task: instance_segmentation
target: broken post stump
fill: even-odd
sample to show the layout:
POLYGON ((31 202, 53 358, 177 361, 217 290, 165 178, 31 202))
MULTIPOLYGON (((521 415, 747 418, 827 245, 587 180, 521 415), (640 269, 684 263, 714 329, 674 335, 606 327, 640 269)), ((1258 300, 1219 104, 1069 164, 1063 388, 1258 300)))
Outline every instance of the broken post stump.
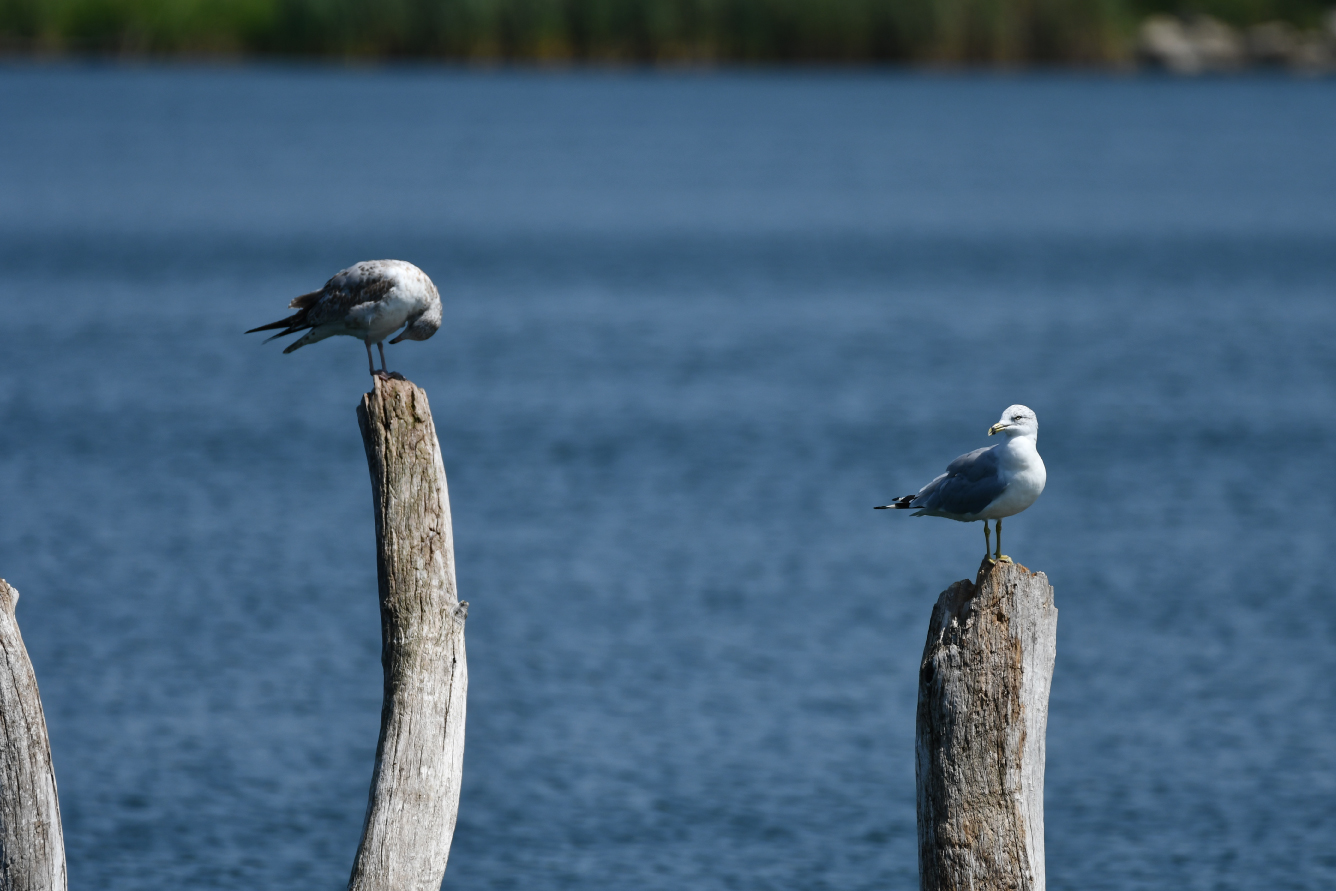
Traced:
POLYGON ((19 630, 15 612, 20 593, 0 578, 0 891, 65 891, 67 884, 65 855, 57 792, 46 725, 35 675, 19 630))
POLYGON ((384 679, 382 718, 367 813, 349 884, 350 891, 438 891, 444 874, 456 821, 462 770, 467 687, 464 628, 468 604, 457 599, 451 521, 445 472, 426 393, 397 374, 391 378, 376 377, 373 392, 365 394, 357 413, 369 465, 374 500, 384 679))
POLYGON ((1010 562, 991 565, 985 560, 974 583, 962 579, 942 593, 934 607, 920 669, 916 729, 917 816, 921 891, 1045 891, 1043 789, 1048 699, 1056 649, 1057 612, 1046 576, 1010 562))

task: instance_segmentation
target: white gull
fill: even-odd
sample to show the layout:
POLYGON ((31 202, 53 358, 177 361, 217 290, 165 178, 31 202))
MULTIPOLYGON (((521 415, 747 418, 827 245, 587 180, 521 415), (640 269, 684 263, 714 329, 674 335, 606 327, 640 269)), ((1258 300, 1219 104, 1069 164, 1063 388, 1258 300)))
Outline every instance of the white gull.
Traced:
POLYGON ((902 496, 876 509, 916 509, 914 516, 938 516, 965 522, 983 520, 987 557, 991 562, 1012 560, 1001 553, 1001 519, 1021 512, 1034 503, 1046 485, 1046 469, 1037 451, 1037 416, 1024 405, 1012 405, 1003 412, 1000 420, 988 430, 989 435, 1002 433, 1006 438, 998 445, 973 451, 956 458, 945 471, 913 495, 902 496), (997 554, 988 553, 990 547, 988 522, 996 520, 997 554))

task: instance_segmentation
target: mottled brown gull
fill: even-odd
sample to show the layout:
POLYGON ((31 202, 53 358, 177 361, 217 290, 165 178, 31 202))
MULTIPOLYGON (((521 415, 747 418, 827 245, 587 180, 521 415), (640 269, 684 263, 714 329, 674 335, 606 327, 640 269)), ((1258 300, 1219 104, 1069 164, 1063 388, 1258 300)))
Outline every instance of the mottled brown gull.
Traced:
POLYGON ((411 263, 397 260, 363 261, 339 272, 320 289, 295 298, 288 307, 299 310, 287 318, 252 329, 246 333, 284 328, 264 342, 307 329, 306 334, 286 347, 283 353, 289 353, 303 346, 337 335, 353 336, 364 340, 371 374, 387 376, 383 340, 399 328, 405 329, 389 343, 394 344, 404 340, 427 340, 441 326, 442 308, 438 290, 425 273, 411 263), (377 373, 371 354, 372 343, 380 351, 381 369, 377 373))

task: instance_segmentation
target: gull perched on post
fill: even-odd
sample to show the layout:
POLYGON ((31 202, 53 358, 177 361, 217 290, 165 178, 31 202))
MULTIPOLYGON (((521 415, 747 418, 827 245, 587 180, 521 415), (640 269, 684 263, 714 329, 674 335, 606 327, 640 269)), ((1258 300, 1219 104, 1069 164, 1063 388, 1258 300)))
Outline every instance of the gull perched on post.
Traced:
POLYGON ((914 495, 903 496, 875 509, 918 509, 914 516, 938 516, 965 522, 983 520, 987 559, 991 562, 1011 562, 1011 558, 1001 553, 1001 519, 1021 512, 1034 503, 1046 485, 1046 469, 1037 451, 1037 416, 1025 405, 1012 405, 1003 412, 1000 420, 988 430, 988 435, 1004 434, 1003 442, 962 455, 953 461, 946 470, 914 495), (989 519, 996 521, 997 553, 990 553, 989 519))
POLYGON ((299 310, 287 318, 252 329, 248 333, 283 328, 265 342, 309 328, 306 334, 286 347, 283 352, 289 353, 303 346, 337 335, 355 336, 365 343, 371 375, 387 376, 383 340, 404 325, 404 330, 389 343, 395 344, 403 340, 427 340, 439 329, 442 319, 442 308, 438 290, 425 273, 412 264, 397 260, 363 261, 339 272, 319 290, 296 297, 288 307, 299 310), (377 373, 370 353, 374 343, 380 352, 381 368, 377 373))

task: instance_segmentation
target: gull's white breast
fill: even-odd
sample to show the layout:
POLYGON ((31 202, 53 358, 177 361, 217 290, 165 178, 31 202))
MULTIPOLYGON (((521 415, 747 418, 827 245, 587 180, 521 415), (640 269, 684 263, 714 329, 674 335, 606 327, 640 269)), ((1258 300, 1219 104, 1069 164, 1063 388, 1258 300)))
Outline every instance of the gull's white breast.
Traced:
POLYGON ((1006 487, 1002 494, 987 506, 978 516, 982 519, 999 519, 1020 513, 1033 504, 1042 492, 1046 483, 1046 470, 1031 437, 1015 437, 1007 443, 1000 458, 1000 470, 1005 477, 1006 487))
POLYGON ((413 316, 423 311, 422 301, 409 294, 400 286, 396 286, 381 300, 360 307, 350 313, 350 320, 360 327, 364 326, 367 340, 373 343, 379 342, 404 325, 413 316))
POLYGON ((431 286, 425 275, 415 268, 407 270, 394 269, 394 286, 380 299, 357 307, 348 314, 348 325, 365 331, 365 339, 371 343, 379 342, 427 309, 431 302, 431 286))

